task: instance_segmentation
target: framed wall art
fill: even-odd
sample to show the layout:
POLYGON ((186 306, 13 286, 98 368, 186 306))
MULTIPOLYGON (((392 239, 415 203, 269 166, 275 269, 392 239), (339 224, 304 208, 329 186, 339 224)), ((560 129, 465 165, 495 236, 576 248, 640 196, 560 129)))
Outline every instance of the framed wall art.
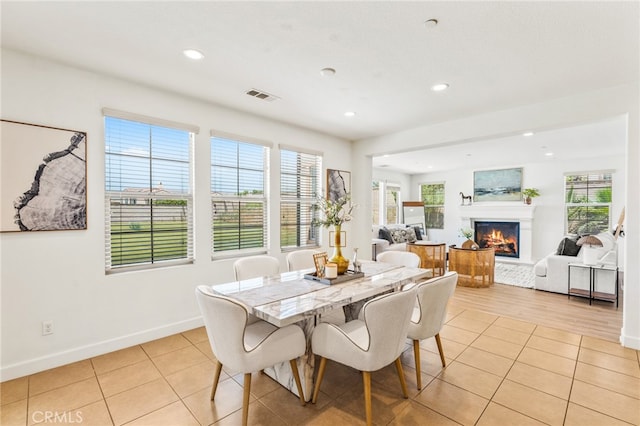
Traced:
POLYGON ((474 171, 474 202, 491 201, 522 201, 521 187, 522 183, 522 168, 512 168, 510 169, 489 170, 481 171, 474 171))
POLYGON ((338 199, 351 192, 351 177, 350 172, 341 170, 327 169, 327 200, 335 201, 338 199))
POLYGON ((1 145, 0 170, 0 232, 60 230, 81 230, 87 228, 86 217, 87 202, 86 197, 86 132, 51 127, 12 121, 1 119, 0 124, 1 145))

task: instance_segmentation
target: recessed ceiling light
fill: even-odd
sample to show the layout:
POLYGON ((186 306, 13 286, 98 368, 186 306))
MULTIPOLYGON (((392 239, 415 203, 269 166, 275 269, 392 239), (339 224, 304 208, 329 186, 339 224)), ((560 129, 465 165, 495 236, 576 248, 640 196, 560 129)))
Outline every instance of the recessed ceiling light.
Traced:
POLYGON ((434 167, 432 165, 428 165, 427 167, 428 169, 432 169, 434 167))
POLYGON ((527 137, 534 135, 533 134, 535 133, 531 132, 526 132, 521 135, 527 137))
POLYGON ((200 60, 204 58, 204 54, 201 52, 197 50, 193 49, 185 49, 184 51, 183 49, 183 54, 187 57, 194 60, 200 60))
POLYGON ((554 153, 552 152, 546 152, 545 155, 546 156, 550 157, 554 155, 554 153))
POLYGON ((429 29, 435 28, 438 24, 438 20, 436 19, 429 19, 424 22, 425 27, 429 29))
POLYGON ((449 84, 447 83, 440 83, 433 85, 431 88, 432 91, 434 91, 438 92, 446 90, 448 87, 449 89, 449 84))
POLYGON ((332 68, 327 67, 320 70, 320 75, 324 77, 330 77, 335 75, 336 74, 336 70, 332 68))
POLYGON ((357 114, 353 111, 348 111, 344 113, 344 116, 347 117, 353 117, 357 114))

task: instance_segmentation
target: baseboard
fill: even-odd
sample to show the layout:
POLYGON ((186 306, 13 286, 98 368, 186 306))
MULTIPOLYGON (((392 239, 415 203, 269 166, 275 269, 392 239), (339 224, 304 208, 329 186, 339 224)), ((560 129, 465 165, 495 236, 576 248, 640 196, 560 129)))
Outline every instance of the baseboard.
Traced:
POLYGON ((0 381, 2 382, 79 361, 83 360, 157 339, 203 326, 203 320, 200 316, 194 318, 138 332, 112 339, 55 353, 48 355, 5 366, 0 369, 0 381))
POLYGON ((640 350, 640 337, 630 336, 625 335, 625 331, 624 326, 621 331, 620 342, 622 346, 633 349, 640 350))

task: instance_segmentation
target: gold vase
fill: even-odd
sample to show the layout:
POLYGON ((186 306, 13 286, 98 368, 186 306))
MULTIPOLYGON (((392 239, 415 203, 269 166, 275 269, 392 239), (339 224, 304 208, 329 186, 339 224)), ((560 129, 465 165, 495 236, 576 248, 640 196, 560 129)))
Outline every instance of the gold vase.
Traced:
POLYGON ((341 250, 341 225, 334 225, 334 251, 332 256, 329 261, 337 264, 338 275, 342 275, 347 271, 349 264, 349 260, 343 257, 341 250))
POLYGON ((469 238, 464 242, 462 244, 462 248, 465 249, 471 249, 475 250, 479 248, 478 244, 473 240, 469 238))

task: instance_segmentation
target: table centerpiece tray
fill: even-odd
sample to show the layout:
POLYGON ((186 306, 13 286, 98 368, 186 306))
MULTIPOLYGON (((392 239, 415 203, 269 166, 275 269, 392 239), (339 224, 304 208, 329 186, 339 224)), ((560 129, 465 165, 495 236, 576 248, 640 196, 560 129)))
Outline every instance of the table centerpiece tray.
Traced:
POLYGON ((356 272, 349 270, 342 275, 339 275, 335 278, 318 277, 316 273, 309 274, 305 274, 304 277, 306 279, 316 281, 321 283, 330 285, 337 284, 360 278, 364 277, 365 274, 362 272, 356 272))

